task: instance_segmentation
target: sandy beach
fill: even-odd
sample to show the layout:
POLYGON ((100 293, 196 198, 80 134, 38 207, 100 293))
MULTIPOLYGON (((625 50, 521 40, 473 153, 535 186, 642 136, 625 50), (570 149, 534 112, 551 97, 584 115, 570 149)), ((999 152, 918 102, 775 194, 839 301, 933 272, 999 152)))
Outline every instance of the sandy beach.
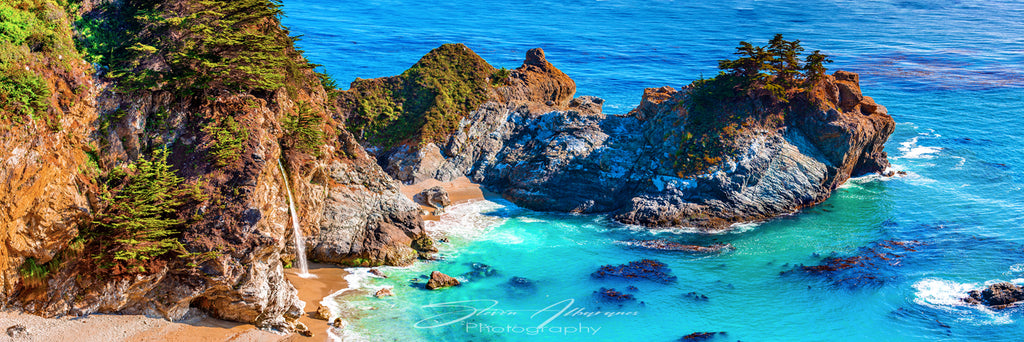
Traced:
POLYGON ((309 315, 315 312, 321 299, 348 286, 343 277, 348 274, 338 266, 323 264, 309 264, 310 271, 316 278, 299 278, 297 269, 286 269, 286 276, 298 290, 300 299, 306 302, 305 313, 299 320, 308 326, 315 336, 307 337, 296 334, 283 335, 257 329, 254 325, 221 320, 205 316, 193 317, 182 322, 171 322, 161 318, 155 318, 138 315, 95 315, 49 319, 9 309, 0 312, 0 341, 30 341, 47 342, 56 341, 79 342, 103 342, 118 341, 141 342, 209 342, 232 341, 243 342, 254 341, 265 342, 288 341, 328 341, 326 333, 328 326, 326 321, 315 319, 309 315), (19 324, 26 327, 27 337, 13 338, 6 334, 7 328, 19 324))
MULTIPOLYGON (((450 200, 454 204, 478 200, 482 200, 488 197, 499 196, 484 189, 478 184, 472 183, 468 178, 463 176, 451 182, 442 182, 434 179, 426 180, 416 184, 410 185, 401 185, 401 190, 402 194, 411 199, 417 194, 426 189, 436 186, 440 186, 448 192, 450 200)), ((433 214, 434 208, 420 204, 421 208, 429 215, 423 215, 424 220, 438 220, 439 216, 433 214)))

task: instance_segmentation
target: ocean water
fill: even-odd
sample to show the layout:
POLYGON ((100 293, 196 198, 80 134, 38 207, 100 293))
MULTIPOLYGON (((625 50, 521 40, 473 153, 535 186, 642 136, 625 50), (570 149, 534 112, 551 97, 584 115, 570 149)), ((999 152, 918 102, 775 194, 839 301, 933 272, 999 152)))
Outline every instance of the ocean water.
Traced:
POLYGON ((1024 3, 1008 1, 590 1, 450 1, 442 3, 403 1, 336 2, 287 0, 285 24, 304 39, 298 44, 343 85, 354 79, 396 75, 442 43, 464 43, 497 67, 515 68, 528 48, 544 47, 549 60, 577 81, 577 94, 604 97, 606 113, 625 113, 638 103, 644 87, 681 86, 702 76, 714 76, 718 59, 729 58, 740 39, 762 44, 776 32, 833 56, 831 68, 860 72, 863 92, 888 108, 898 125, 886 148, 894 168, 908 175, 894 178, 868 177, 849 181, 826 202, 793 215, 741 226, 729 233, 706 235, 680 229, 658 232, 619 225, 602 216, 530 212, 497 198, 454 206, 428 230, 451 241, 441 245, 444 260, 400 268, 384 268, 389 279, 370 278, 364 269, 353 269, 349 280, 360 288, 327 300, 348 317, 345 341, 674 341, 695 331, 726 332, 712 341, 1024 341, 1024 307, 997 311, 960 304, 962 293, 1000 280, 1024 284, 1024 109, 1024 3), (590 275, 603 265, 617 265, 649 258, 665 263, 676 280, 668 283, 594 278, 590 275), (731 243, 735 251, 703 255, 636 249, 616 241, 654 238, 692 244, 731 243), (798 265, 816 266, 828 257, 858 257, 869 266, 822 273, 803 271, 798 265), (436 269, 465 281, 460 287, 438 291, 423 290, 421 277, 436 269), (635 300, 618 303, 599 300, 593 293, 603 287, 634 295, 635 300), (379 300, 366 295, 381 287, 392 287, 397 296, 379 300), (509 285, 511 277, 528 278, 534 286, 522 288, 509 285))

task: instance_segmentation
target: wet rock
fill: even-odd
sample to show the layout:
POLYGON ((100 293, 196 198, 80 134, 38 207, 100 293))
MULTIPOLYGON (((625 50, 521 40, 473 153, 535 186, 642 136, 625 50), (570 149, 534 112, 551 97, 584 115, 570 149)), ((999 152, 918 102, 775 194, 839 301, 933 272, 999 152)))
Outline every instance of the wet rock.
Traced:
POLYGON ((598 279, 607 278, 618 278, 632 280, 647 280, 662 283, 672 283, 677 281, 677 277, 671 275, 671 271, 666 264, 655 260, 648 259, 644 259, 639 261, 635 261, 625 264, 615 266, 611 265, 606 265, 601 267, 590 276, 598 279))
POLYGON ((1018 302, 1024 301, 1024 286, 1018 286, 1012 283, 1005 282, 990 285, 982 291, 973 290, 968 293, 968 297, 962 299, 963 301, 970 304, 983 304, 998 309, 1007 308, 1013 306, 1018 302))
POLYGON ((371 269, 367 272, 374 276, 378 278, 384 278, 384 279, 388 278, 388 276, 378 269, 374 268, 375 269, 371 269))
POLYGON ((627 241, 618 241, 618 243, 631 246, 666 251, 678 251, 694 253, 717 253, 736 250, 730 243, 718 243, 708 246, 690 245, 682 244, 665 240, 629 240, 627 241))
POLYGON ((347 325, 345 321, 342 318, 338 317, 340 318, 336 318, 331 324, 332 327, 337 328, 343 328, 347 325))
POLYGON ((14 338, 28 338, 30 334, 25 326, 20 324, 19 324, 8 327, 6 330, 6 333, 9 337, 14 338))
POLYGON ((384 287, 386 288, 382 288, 373 295, 377 298, 382 298, 386 297, 395 296, 394 291, 393 293, 392 288, 388 287, 384 287))
POLYGON ((316 319, 325 320, 325 321, 330 319, 331 314, 330 309, 322 305, 318 305, 317 309, 311 316, 316 319))
POLYGON ((435 208, 435 209, 442 210, 451 204, 451 201, 447 192, 442 186, 436 186, 424 190, 413 197, 414 201, 422 205, 435 208))
POLYGON ((433 290, 455 286, 460 285, 460 282, 456 279, 442 273, 438 271, 433 271, 430 276, 430 279, 427 283, 425 287, 429 290, 433 290))
POLYGON ((313 332, 309 330, 309 329, 304 323, 300 322, 296 322, 295 325, 295 329, 294 331, 299 334, 306 337, 311 337, 313 336, 313 332))

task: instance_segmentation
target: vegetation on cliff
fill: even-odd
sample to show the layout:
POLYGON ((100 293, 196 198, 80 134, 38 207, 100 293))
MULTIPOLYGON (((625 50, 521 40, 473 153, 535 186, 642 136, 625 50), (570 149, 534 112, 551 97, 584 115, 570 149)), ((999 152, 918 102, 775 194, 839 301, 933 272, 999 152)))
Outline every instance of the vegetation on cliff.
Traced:
POLYGON ((276 19, 281 13, 280 0, 196 1, 168 1, 126 0, 123 4, 101 3, 100 8, 85 15, 79 24, 80 44, 89 54, 91 61, 106 69, 105 77, 117 80, 121 91, 165 89, 179 91, 186 94, 200 93, 208 89, 226 89, 238 91, 271 91, 288 85, 288 76, 313 67, 301 58, 301 52, 293 48, 294 37, 289 37, 276 19))
POLYGON ((798 40, 786 41, 781 34, 777 34, 764 46, 755 46, 743 40, 736 49, 737 59, 719 61, 720 72, 715 78, 698 80, 691 83, 687 104, 687 115, 682 119, 681 144, 674 155, 673 165, 680 176, 700 174, 721 162, 723 156, 735 154, 737 137, 744 131, 756 127, 770 129, 782 124, 789 99, 795 94, 807 90, 823 78, 826 72, 824 64, 832 62, 828 57, 817 50, 806 56, 803 63, 799 60, 804 49, 798 40))
POLYGON ((400 143, 417 143, 440 142, 458 129, 460 119, 483 104, 490 95, 492 87, 501 85, 497 80, 492 85, 492 75, 504 75, 506 79, 508 73, 495 68, 462 44, 446 44, 428 53, 409 69, 397 77, 378 79, 358 79, 351 84, 351 96, 347 105, 353 108, 354 116, 348 119, 347 128, 363 140, 375 145, 387 148, 400 143))
POLYGON ((67 8, 74 8, 73 1, 31 0, 16 0, 0 2, 0 121, 24 122, 28 119, 45 121, 52 130, 59 131, 59 118, 57 113, 49 110, 54 91, 46 79, 53 74, 70 74, 73 70, 71 63, 78 60, 79 55, 74 45, 70 43, 71 27, 62 24, 68 20, 67 8))
POLYGON ((141 159, 127 167, 115 168, 105 176, 99 190, 102 205, 80 237, 86 241, 86 251, 100 269, 111 269, 112 273, 145 272, 150 263, 172 251, 185 251, 177 236, 186 222, 181 209, 193 201, 200 202, 205 199, 197 183, 189 184, 176 175, 167 162, 168 151, 158 149, 151 159, 141 159))

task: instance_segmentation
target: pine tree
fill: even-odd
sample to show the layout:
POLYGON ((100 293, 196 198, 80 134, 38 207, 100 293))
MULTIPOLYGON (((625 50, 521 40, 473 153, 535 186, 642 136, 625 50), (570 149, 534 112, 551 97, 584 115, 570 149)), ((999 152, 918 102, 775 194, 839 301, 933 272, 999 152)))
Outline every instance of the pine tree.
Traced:
POLYGON ((151 159, 140 159, 129 167, 114 169, 108 176, 106 182, 101 185, 100 196, 104 205, 95 216, 84 234, 93 244, 94 257, 101 268, 114 268, 115 273, 145 272, 148 262, 173 250, 184 249, 177 238, 179 228, 186 222, 178 216, 178 212, 188 201, 202 199, 197 186, 184 185, 181 178, 177 176, 167 163, 168 150, 157 150, 151 159))
POLYGON ((828 55, 822 54, 820 50, 816 50, 806 57, 806 62, 803 67, 805 78, 810 81, 813 82, 820 80, 826 73, 825 63, 831 63, 833 62, 828 55))

